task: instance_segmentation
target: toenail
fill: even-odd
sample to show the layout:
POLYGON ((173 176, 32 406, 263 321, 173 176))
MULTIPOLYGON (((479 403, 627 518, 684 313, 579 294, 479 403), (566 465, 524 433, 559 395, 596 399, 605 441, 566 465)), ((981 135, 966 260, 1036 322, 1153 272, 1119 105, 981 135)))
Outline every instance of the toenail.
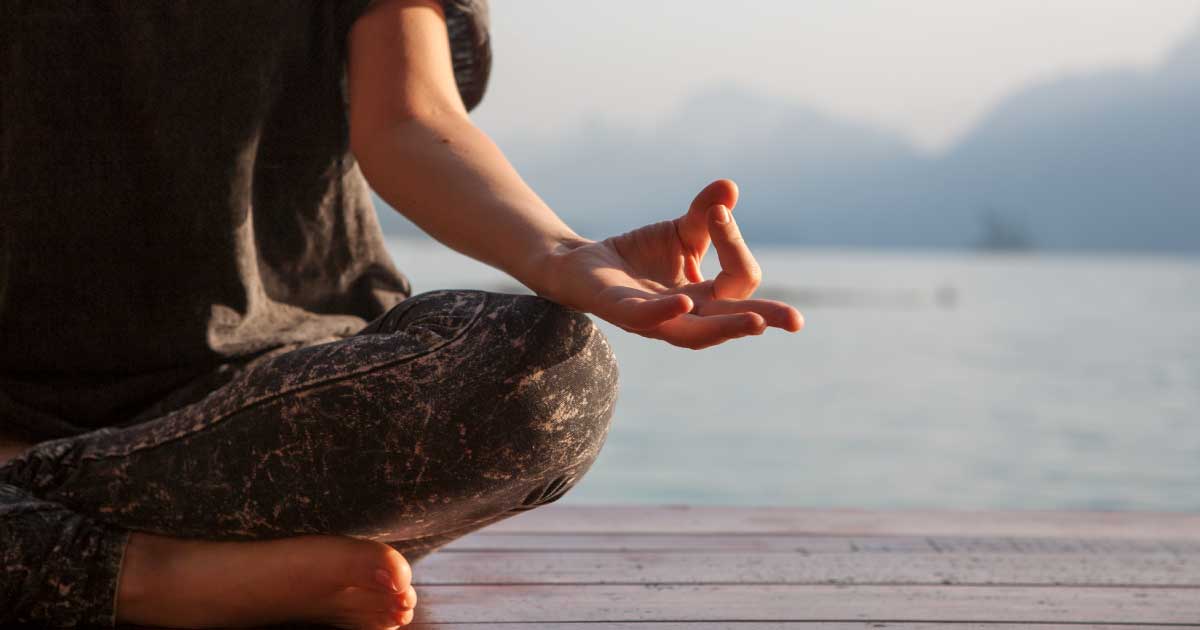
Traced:
POLYGON ((388 572, 382 569, 377 569, 375 572, 375 581, 382 586, 393 592, 399 592, 399 589, 388 572))

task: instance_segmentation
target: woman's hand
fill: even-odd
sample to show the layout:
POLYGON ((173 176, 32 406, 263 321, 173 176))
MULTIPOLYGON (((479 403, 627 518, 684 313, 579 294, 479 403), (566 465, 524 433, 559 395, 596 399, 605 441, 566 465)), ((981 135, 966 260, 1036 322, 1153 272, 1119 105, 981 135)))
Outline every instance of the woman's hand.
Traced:
POLYGON ((731 216, 738 197, 736 184, 728 180, 715 181, 698 194, 685 215, 677 219, 653 224, 601 241, 566 245, 547 260, 543 296, 570 307, 589 312, 628 331, 692 349, 706 348, 737 337, 761 334, 769 325, 794 332, 803 328, 803 316, 794 308, 779 301, 748 299, 759 285, 762 273, 731 216), (722 270, 713 280, 703 280, 699 267, 711 241, 717 251, 722 270))

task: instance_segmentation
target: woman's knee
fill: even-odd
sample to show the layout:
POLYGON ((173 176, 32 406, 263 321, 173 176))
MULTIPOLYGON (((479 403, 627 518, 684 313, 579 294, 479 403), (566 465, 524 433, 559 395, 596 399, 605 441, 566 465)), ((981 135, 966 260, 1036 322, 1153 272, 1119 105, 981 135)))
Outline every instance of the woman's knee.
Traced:
POLYGON ((512 308, 528 312, 527 325, 513 331, 509 344, 519 357, 499 396, 503 403, 504 414, 498 420, 507 438, 500 441, 502 461, 522 469, 522 473, 559 475, 569 471, 584 472, 596 457, 607 435, 616 400, 618 369, 611 349, 602 332, 585 314, 533 296, 509 296, 512 308))
POLYGON ((343 383, 344 395, 328 392, 306 407, 308 414, 328 406, 325 415, 339 420, 328 429, 342 434, 335 442, 374 441, 374 447, 365 450, 405 460, 404 469, 452 471, 459 480, 472 476, 484 481, 559 474, 566 470, 585 469, 594 460, 607 434, 617 394, 617 365, 605 336, 587 315, 538 297, 473 291, 436 291, 411 297, 362 332, 382 348, 395 347, 397 353, 411 351, 414 342, 427 349, 387 369, 373 371, 343 383), (368 438, 362 430, 378 422, 368 438))
MULTIPOLYGON (((437 350, 403 366, 394 378, 401 382, 424 378, 427 372, 436 372, 437 381, 422 385, 422 391, 435 395, 440 410, 457 417, 470 419, 469 425, 502 424, 513 430, 523 425, 545 432, 596 427, 606 432, 617 391, 617 364, 605 336, 587 315, 536 296, 505 294, 466 290, 431 291, 411 297, 366 328, 363 334, 397 334, 398 338, 429 337, 429 350, 437 350)), ((371 382, 391 390, 401 383, 387 383, 391 376, 385 373, 371 382)))
MULTIPOLYGON (((344 502, 369 497, 365 505, 392 505, 400 512, 375 510, 374 531, 408 523, 388 533, 403 539, 430 534, 425 530, 445 521, 476 522, 515 509, 527 508, 553 501, 570 489, 593 464, 606 438, 617 395, 617 365, 604 335, 586 315, 537 297, 474 292, 470 301, 485 300, 470 324, 454 335, 454 340, 419 365, 407 367, 403 379, 380 380, 355 397, 359 415, 382 416, 385 410, 363 414, 364 409, 394 400, 401 413, 374 437, 374 448, 348 451, 364 479, 354 484, 357 489, 339 494, 344 502), (382 465, 371 463, 382 456, 382 465)), ((403 334, 439 322, 434 305, 453 298, 448 295, 432 295, 403 318, 395 332, 403 334)))

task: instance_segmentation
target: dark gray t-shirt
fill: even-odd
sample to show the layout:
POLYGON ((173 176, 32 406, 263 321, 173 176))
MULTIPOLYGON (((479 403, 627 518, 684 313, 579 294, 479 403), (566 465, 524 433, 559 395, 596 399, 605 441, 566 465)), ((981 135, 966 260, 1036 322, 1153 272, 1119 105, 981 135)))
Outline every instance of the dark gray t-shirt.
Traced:
MULTIPOLYGON (((0 25, 0 432, 40 440, 128 422, 158 399, 220 366, 285 346, 346 337, 409 295, 409 284, 387 255, 366 184, 349 150, 344 73, 347 32, 369 0, 175 0, 171 2, 83 3, 73 0, 5 0, 0 25)), ((480 100, 490 65, 485 6, 479 1, 445 0, 459 90, 469 107, 480 100)))

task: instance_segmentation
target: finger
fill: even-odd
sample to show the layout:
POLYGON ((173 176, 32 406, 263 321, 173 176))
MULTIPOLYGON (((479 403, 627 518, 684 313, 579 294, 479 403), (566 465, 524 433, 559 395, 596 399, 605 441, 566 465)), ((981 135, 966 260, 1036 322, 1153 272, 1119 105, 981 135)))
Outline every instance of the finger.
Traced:
POLYGON ((627 297, 616 302, 604 318, 621 327, 635 331, 652 329, 667 321, 689 312, 694 305, 690 297, 680 294, 656 298, 627 297))
POLYGON ((686 279, 693 283, 699 283, 705 281, 700 266, 700 257, 703 254, 695 256, 686 256, 684 259, 684 271, 686 279))
POLYGON ((712 300, 698 304, 694 312, 700 315, 709 315, 732 314, 747 312, 754 312, 762 316, 768 326, 780 328, 792 332, 797 332, 803 328, 804 322, 803 315, 795 308, 785 303, 772 300, 753 300, 712 300))
POLYGON ((707 212, 712 205, 721 204, 731 208, 735 207, 738 200, 738 189, 735 183, 727 179, 720 179, 709 184, 694 198, 686 214, 675 222, 681 242, 694 254, 701 255, 707 250, 710 237, 707 225, 707 212))
POLYGON ((745 298, 752 294, 761 281, 761 270, 745 242, 729 209, 722 205, 714 205, 709 211, 708 223, 710 235, 719 258, 722 270, 714 280, 713 287, 714 297, 720 299, 737 298, 745 298))
POLYGON ((688 314, 680 316, 665 322, 655 330, 655 336, 675 345, 693 349, 700 349, 716 345, 728 340, 749 335, 761 334, 765 328, 765 320, 756 313, 749 312, 735 314, 723 315, 701 316, 688 314))

